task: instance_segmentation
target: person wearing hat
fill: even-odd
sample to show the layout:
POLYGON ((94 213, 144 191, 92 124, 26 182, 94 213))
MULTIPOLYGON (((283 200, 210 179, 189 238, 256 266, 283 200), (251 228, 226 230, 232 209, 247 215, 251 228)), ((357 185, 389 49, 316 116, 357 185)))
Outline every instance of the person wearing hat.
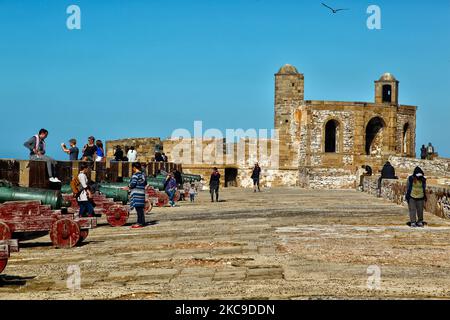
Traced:
POLYGON ((83 147, 82 161, 94 161, 96 156, 98 146, 95 144, 95 138, 92 136, 91 135, 88 139, 88 143, 83 147))
POLYGON ((410 227, 424 227, 424 219, 423 217, 424 205, 427 200, 426 193, 426 179, 423 171, 420 167, 416 167, 412 175, 408 177, 407 182, 407 191, 405 197, 408 204, 410 220, 410 227))

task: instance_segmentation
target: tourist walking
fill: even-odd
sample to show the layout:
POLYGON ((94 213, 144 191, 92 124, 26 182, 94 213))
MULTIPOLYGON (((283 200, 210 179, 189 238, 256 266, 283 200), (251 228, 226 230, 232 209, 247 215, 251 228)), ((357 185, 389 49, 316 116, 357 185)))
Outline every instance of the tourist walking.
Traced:
POLYGON ((44 129, 40 129, 39 133, 35 135, 26 141, 24 145, 30 152, 29 159, 35 161, 46 161, 47 170, 50 182, 57 183, 61 182, 56 176, 54 167, 56 163, 56 161, 50 157, 46 155, 46 145, 45 140, 48 135, 48 130, 44 129))
POLYGON ((145 203, 145 190, 147 183, 146 176, 142 172, 142 165, 138 162, 134 162, 132 165, 132 170, 133 174, 131 178, 129 186, 130 194, 130 209, 136 209, 138 218, 137 219, 137 224, 133 225, 132 228, 141 228, 145 226, 145 215, 144 211, 145 203))
MULTIPOLYGON (((175 167, 172 172, 177 184, 177 189, 179 190, 183 189, 183 180, 181 172, 177 169, 175 167)), ((184 192, 181 192, 180 190, 180 201, 183 201, 184 199, 184 192)))
POLYGON ((129 162, 136 162, 137 160, 137 151, 136 151, 134 146, 131 146, 128 152, 127 153, 127 157, 129 162))
POLYGON ((427 201, 426 192, 426 179, 423 171, 420 167, 416 167, 412 175, 408 177, 407 182, 407 190, 405 198, 408 203, 410 222, 410 227, 424 227, 424 219, 423 214, 425 202, 427 201))
POLYGON ((253 181, 253 186, 255 194, 256 192, 256 188, 257 186, 259 193, 260 191, 260 177, 261 169, 259 165, 259 163, 256 163, 252 171, 252 173, 251 177, 253 181))
POLYGON ((94 161, 96 156, 97 151, 97 147, 95 143, 95 138, 92 136, 91 135, 88 139, 88 143, 83 147, 82 161, 94 161))
POLYGON ((69 159, 70 161, 74 161, 78 160, 79 152, 79 150, 77 146, 76 147, 77 142, 76 139, 73 138, 69 140, 70 149, 69 147, 68 149, 64 142, 61 145, 62 150, 69 155, 69 159))
POLYGON ((92 198, 92 193, 89 187, 89 183, 88 174, 90 169, 87 164, 80 164, 80 170, 78 176, 78 180, 80 187, 76 198, 79 205, 79 216, 82 217, 87 217, 85 216, 94 217, 94 208, 91 200, 92 198))
POLYGON ((214 202, 214 192, 215 194, 216 202, 220 201, 219 200, 219 195, 220 177, 221 175, 216 167, 214 167, 211 175, 209 184, 211 197, 211 202, 214 202))
POLYGON ((164 183, 164 188, 166 193, 169 197, 169 202, 171 207, 174 207, 175 205, 174 197, 177 190, 177 184, 175 179, 173 173, 169 173, 166 178, 165 185, 164 183))
POLYGON ((427 159, 427 149, 424 144, 423 146, 422 144, 421 150, 420 148, 421 159, 423 160, 427 159))

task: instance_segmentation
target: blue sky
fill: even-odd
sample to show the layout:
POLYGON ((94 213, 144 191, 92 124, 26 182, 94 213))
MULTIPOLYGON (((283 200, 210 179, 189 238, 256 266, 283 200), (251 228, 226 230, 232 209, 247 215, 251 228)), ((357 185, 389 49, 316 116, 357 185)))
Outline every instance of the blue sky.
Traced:
POLYGON ((313 100, 374 101, 374 81, 384 72, 392 72, 400 82, 400 103, 419 105, 417 125, 417 145, 432 141, 441 155, 450 156, 449 124, 450 110, 450 1, 388 0, 363 1, 337 0, 326 1, 329 5, 352 9, 332 16, 318 1, 265 0, 119 1, 52 0, 40 1, 0 0, 0 157, 28 158, 22 143, 42 127, 49 129, 48 154, 58 159, 67 158, 59 148, 60 143, 75 136, 82 145, 90 134, 103 140, 127 137, 169 136, 174 128, 192 128, 194 120, 203 120, 203 128, 273 128, 274 73, 285 63, 294 64, 305 76, 305 99, 313 100), (371 4, 380 5, 382 12, 382 30, 372 31, 366 28, 367 8, 371 4), (72 4, 80 5, 82 29, 69 31, 66 27, 66 8, 72 4))

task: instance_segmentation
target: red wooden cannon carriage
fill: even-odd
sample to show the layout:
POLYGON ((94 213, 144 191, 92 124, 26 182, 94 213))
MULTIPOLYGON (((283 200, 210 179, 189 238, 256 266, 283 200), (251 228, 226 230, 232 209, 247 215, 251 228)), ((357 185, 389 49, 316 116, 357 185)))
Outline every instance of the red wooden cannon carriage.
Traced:
MULTIPOLYGON (((128 219, 129 215, 129 208, 127 205, 123 205, 121 202, 117 202, 110 198, 108 198, 102 194, 95 193, 93 196, 93 200, 96 206, 94 210, 96 214, 105 214, 108 224, 114 227, 121 226, 125 225, 128 219)), ((78 214, 79 206, 76 199, 70 194, 64 194, 63 197, 65 201, 70 201, 71 206, 68 210, 74 214, 78 214)))
POLYGON ((6 267, 11 252, 17 252, 19 251, 18 240, 14 239, 2 240, 0 238, 0 272, 1 274, 6 267))
POLYGON ((13 235, 18 238, 35 238, 49 233, 52 242, 55 247, 62 248, 67 248, 72 247, 86 239, 89 233, 89 229, 96 227, 97 223, 96 218, 77 218, 71 213, 64 214, 59 210, 52 210, 49 205, 41 205, 41 201, 13 201, 0 204, 0 239, 5 240, 11 239, 13 235))

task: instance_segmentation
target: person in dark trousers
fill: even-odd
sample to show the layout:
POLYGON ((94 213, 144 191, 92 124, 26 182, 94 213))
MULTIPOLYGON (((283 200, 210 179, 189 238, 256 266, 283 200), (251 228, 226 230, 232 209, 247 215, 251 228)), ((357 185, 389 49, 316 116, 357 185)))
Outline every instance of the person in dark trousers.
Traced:
POLYGON ((134 229, 141 228, 145 226, 145 215, 144 211, 145 203, 145 189, 147 185, 147 181, 146 177, 142 172, 142 168, 140 162, 134 162, 132 165, 132 170, 133 174, 131 178, 129 186, 130 194, 130 208, 135 208, 137 213, 138 219, 136 224, 131 227, 134 229))
POLYGON ((92 136, 91 135, 88 139, 88 143, 83 147, 82 161, 95 161, 97 151, 97 147, 95 143, 95 138, 92 136))
POLYGON ((261 169, 259 165, 259 163, 256 163, 252 171, 252 173, 251 177, 253 181, 254 192, 256 193, 256 187, 257 187, 259 192, 261 191, 260 188, 260 177, 261 169))
POLYGON ((174 175, 173 173, 169 173, 166 178, 165 185, 164 183, 164 188, 166 193, 169 197, 169 202, 171 207, 174 207, 175 205, 174 197, 177 190, 177 183, 174 177, 174 175))
POLYGON ((88 176, 90 168, 87 164, 80 164, 80 171, 78 175, 78 180, 80 184, 80 190, 77 196, 77 200, 80 209, 79 212, 80 217, 94 217, 94 208, 91 200, 92 198, 92 194, 91 190, 89 186, 89 181, 88 176))
POLYGON ((420 148, 421 159, 423 160, 427 159, 427 149, 424 144, 423 146, 422 144, 421 150, 420 148))
POLYGON ((382 181, 384 179, 398 179, 398 178, 395 174, 395 170, 394 168, 388 160, 384 165, 381 171, 381 175, 379 179, 378 180, 378 197, 381 197, 381 193, 382 181))
MULTIPOLYGON (((176 169, 172 170, 174 177, 176 181, 178 191, 183 189, 183 179, 180 171, 176 169)), ((180 201, 183 201, 184 199, 184 191, 182 192, 180 192, 180 201)))
POLYGON ((30 152, 30 160, 37 161, 46 161, 47 170, 49 177, 50 182, 57 183, 61 182, 56 176, 54 167, 56 163, 56 161, 50 157, 46 155, 46 147, 45 140, 48 135, 48 131, 45 129, 40 129, 39 134, 35 135, 26 141, 24 145, 30 152))
POLYGON ((424 221, 423 214, 425 202, 427 201, 426 192, 426 179, 423 171, 420 167, 416 167, 412 175, 408 177, 407 182, 407 191, 405 197, 408 204, 410 220, 410 227, 424 227, 424 221))
POLYGON ((61 145, 62 150, 69 155, 69 159, 70 161, 74 161, 78 160, 79 152, 79 150, 77 146, 76 147, 77 142, 76 139, 73 138, 69 140, 70 148, 67 148, 64 142, 61 145))
POLYGON ((117 145, 115 149, 114 156, 115 161, 122 161, 124 156, 124 153, 121 147, 122 146, 117 145))
POLYGON ((211 197, 211 202, 214 202, 214 192, 216 197, 216 202, 220 201, 219 200, 219 195, 220 177, 221 175, 216 167, 214 167, 211 175, 209 184, 211 197))

